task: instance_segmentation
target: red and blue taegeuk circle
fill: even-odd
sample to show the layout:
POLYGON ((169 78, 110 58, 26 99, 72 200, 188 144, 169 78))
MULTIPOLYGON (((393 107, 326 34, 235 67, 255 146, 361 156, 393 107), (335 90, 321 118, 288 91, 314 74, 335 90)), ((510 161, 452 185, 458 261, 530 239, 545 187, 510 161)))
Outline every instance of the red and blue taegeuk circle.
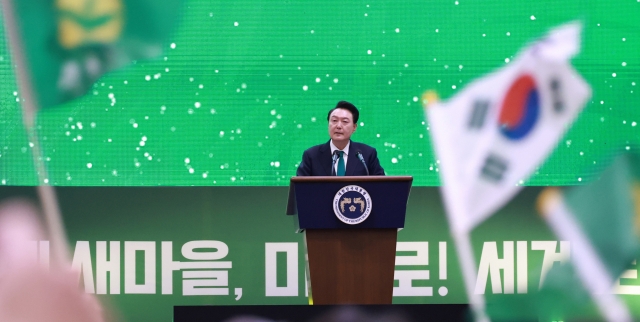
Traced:
POLYGON ((500 132, 509 139, 518 140, 526 136, 532 130, 538 119, 540 110, 540 100, 539 93, 536 87, 535 81, 531 75, 522 75, 514 82, 507 92, 501 107, 499 119, 500 132))

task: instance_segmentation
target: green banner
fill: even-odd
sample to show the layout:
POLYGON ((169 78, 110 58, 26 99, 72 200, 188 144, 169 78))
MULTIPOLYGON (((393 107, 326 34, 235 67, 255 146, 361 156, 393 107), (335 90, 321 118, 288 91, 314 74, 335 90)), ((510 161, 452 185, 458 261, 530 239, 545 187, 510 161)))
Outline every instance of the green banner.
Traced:
MULTIPOLYGON (((296 234, 293 217, 284 215, 288 192, 285 187, 232 187, 82 188, 66 187, 57 190, 72 246, 74 268, 81 270, 80 281, 86 292, 98 294, 112 304, 130 321, 169 321, 174 305, 227 305, 308 304, 305 270, 303 234, 296 234)), ((534 311, 535 299, 543 275, 553 266, 561 263, 570 252, 569 242, 557 240, 533 209, 540 188, 527 188, 506 207, 476 229, 472 235, 473 247, 479 272, 475 292, 485 294, 489 305, 506 302, 534 311)), ((467 303, 454 243, 450 236, 438 188, 413 188, 409 199, 405 228, 398 233, 393 304, 467 303)), ((615 292, 622 295, 636 315, 640 314, 640 281, 637 277, 638 266, 634 263, 619 281, 615 292)), ((34 195, 33 188, 0 188, 2 198, 18 195, 34 195)), ((48 241, 39 241, 33 252, 33 256, 47 252, 48 241)))

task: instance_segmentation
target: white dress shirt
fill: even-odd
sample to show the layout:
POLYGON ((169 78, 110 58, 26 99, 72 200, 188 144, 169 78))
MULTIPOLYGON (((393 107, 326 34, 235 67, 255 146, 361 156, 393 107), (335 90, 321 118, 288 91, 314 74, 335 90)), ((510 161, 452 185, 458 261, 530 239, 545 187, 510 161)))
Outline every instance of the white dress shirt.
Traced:
MULTIPOLYGON (((345 172, 346 170, 348 157, 350 144, 350 140, 349 142, 342 151, 345 153, 343 153, 343 157, 345 168, 345 172)), ((330 140, 331 155, 333 156, 334 151, 339 150, 334 144, 332 140, 330 140)), ((339 160, 335 162, 334 169, 334 173, 337 173, 337 168, 339 160)))

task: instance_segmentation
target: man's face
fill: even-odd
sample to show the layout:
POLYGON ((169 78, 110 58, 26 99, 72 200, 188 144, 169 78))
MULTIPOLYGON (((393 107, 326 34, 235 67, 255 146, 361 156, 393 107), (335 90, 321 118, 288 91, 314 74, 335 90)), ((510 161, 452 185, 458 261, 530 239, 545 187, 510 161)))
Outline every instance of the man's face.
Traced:
POLYGON ((353 117, 351 112, 345 109, 339 108, 334 110, 331 114, 329 118, 329 125, 328 129, 330 137, 335 143, 347 143, 352 135, 355 131, 357 126, 353 121, 353 117))

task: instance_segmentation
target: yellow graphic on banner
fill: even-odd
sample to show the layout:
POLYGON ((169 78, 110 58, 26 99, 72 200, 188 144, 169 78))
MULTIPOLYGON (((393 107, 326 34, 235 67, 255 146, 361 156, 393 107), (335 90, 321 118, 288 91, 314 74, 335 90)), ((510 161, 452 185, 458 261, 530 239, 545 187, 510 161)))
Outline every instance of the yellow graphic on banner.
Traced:
POLYGON ((633 184, 632 192, 631 192, 634 205, 635 218, 634 219, 635 231, 636 235, 640 236, 640 183, 636 181, 633 184))
POLYGON ((57 0, 55 4, 59 13, 58 24, 58 40, 62 47, 66 49, 73 49, 82 45, 96 43, 105 44, 112 43, 118 40, 123 31, 124 17, 122 0, 57 0))

